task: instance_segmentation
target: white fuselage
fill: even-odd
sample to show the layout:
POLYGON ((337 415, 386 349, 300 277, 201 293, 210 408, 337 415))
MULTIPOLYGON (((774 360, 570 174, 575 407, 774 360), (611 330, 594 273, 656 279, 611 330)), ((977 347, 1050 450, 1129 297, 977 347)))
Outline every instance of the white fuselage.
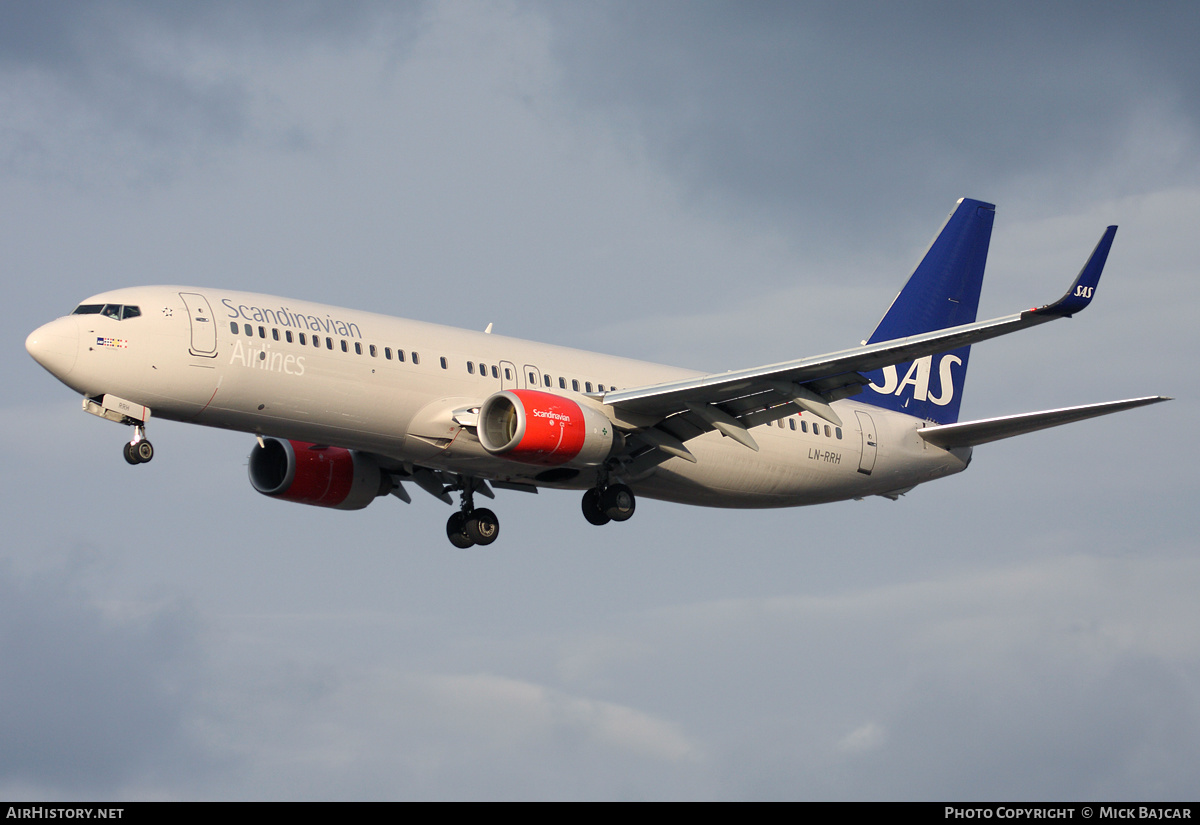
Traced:
MULTIPOLYGON (((475 408, 496 391, 527 388, 564 396, 602 411, 621 426, 621 413, 603 405, 603 392, 701 375, 692 371, 472 331, 269 296, 212 289, 159 286, 113 290, 83 303, 138 306, 140 315, 122 320, 98 314, 67 315, 37 330, 40 362, 68 386, 90 398, 110 394, 147 406, 155 417, 364 451, 405 468, 423 467, 494 480, 583 489, 595 483, 595 472, 538 477, 545 469, 486 453, 471 427, 455 420, 455 412, 475 408)), ((927 422, 849 399, 833 404, 844 425, 839 429, 806 412, 752 428, 758 452, 712 431, 687 443, 696 463, 673 457, 628 482, 642 496, 720 507, 783 507, 892 493, 963 470, 969 461, 970 449, 949 451, 926 443, 916 432, 927 422)))

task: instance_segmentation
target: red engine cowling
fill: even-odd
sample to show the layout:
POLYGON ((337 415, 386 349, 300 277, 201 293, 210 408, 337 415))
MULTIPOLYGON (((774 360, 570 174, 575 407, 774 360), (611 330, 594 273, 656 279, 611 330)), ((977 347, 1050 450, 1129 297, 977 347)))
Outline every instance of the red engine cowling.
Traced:
POLYGON ((526 463, 550 466, 568 465, 578 467, 594 466, 603 462, 612 451, 614 435, 612 422, 602 413, 565 397, 534 390, 511 390, 493 394, 481 405, 478 421, 478 436, 483 447, 491 454, 526 463))
POLYGON ((252 486, 260 493, 284 500, 317 506, 348 510, 362 509, 378 496, 388 493, 392 487, 390 476, 382 470, 369 455, 341 448, 320 446, 305 442, 264 438, 262 445, 256 444, 249 457, 249 476, 252 486))

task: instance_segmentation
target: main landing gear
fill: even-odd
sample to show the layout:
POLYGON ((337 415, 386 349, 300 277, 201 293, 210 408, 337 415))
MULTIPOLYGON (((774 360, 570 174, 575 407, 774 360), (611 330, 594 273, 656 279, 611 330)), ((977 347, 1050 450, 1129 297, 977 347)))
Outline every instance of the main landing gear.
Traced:
POLYGON ((154 455, 154 449, 151 443, 146 438, 144 425, 138 423, 135 427, 135 437, 123 447, 123 453, 125 460, 132 465, 150 462, 154 455))
MULTIPOLYGON (((459 475, 452 486, 436 485, 435 494, 448 501, 446 494, 454 490, 460 491, 461 503, 459 511, 450 516, 446 525, 447 538, 455 547, 465 549, 476 545, 485 546, 494 542, 499 536, 499 523, 496 514, 487 508, 474 508, 474 494, 478 488, 485 496, 488 492, 487 484, 459 475)), ((625 521, 633 516, 636 506, 635 494, 629 486, 620 483, 608 484, 606 474, 598 479, 597 486, 584 492, 581 509, 587 521, 594 525, 625 521)))
POLYGON ((637 506, 633 491, 626 485, 620 483, 611 485, 589 489, 582 498, 582 511, 585 518, 589 523, 599 526, 613 521, 622 522, 632 517, 637 506))
POLYGON ((476 545, 484 546, 489 545, 498 538, 499 530, 498 518, 491 510, 484 508, 475 509, 473 502, 474 491, 471 479, 464 479, 464 486, 460 511, 449 517, 446 528, 449 540, 456 547, 463 549, 476 545))

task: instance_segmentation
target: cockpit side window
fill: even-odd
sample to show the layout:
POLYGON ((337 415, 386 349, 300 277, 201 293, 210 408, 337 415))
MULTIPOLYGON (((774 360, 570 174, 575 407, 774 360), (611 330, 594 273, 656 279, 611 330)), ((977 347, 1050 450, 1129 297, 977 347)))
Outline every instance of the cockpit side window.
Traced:
POLYGON ((131 305, 109 304, 81 304, 71 314, 78 315, 101 314, 107 317, 116 320, 135 318, 141 316, 140 307, 131 305))

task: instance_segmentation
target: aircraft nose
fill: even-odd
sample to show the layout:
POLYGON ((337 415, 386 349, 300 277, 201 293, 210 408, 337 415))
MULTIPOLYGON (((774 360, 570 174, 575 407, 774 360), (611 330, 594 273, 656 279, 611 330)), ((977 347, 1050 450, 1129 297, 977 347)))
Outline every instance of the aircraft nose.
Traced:
POLYGON ((79 332, 75 319, 68 316, 43 325, 31 333, 26 340, 26 349, 35 360, 52 374, 61 379, 65 378, 75 366, 79 347, 79 332))

